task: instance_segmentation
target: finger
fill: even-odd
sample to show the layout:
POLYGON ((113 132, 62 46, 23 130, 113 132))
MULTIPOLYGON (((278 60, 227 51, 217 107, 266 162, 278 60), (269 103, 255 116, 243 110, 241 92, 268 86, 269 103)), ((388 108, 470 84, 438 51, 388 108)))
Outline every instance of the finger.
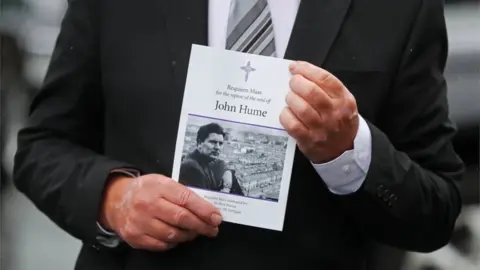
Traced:
POLYGON ((149 219, 151 220, 143 225, 145 234, 154 238, 160 241, 168 243, 180 243, 192 240, 196 235, 196 233, 192 231, 188 231, 177 228, 157 219, 149 219))
POLYGON ((177 205, 187 209, 198 217, 202 220, 211 225, 217 227, 222 222, 222 218, 220 213, 218 209, 212 204, 199 196, 188 188, 178 183, 171 179, 164 178, 162 187, 161 188, 160 195, 167 200, 177 205))
POLYGON ((313 82, 307 79, 301 75, 294 75, 290 81, 290 86, 293 92, 294 92, 310 104, 316 111, 320 113, 323 111, 330 111, 333 107, 333 103, 331 99, 326 92, 313 82))
POLYGON ((205 222, 185 208, 179 206, 171 202, 164 199, 159 199, 155 204, 154 208, 158 209, 155 213, 155 217, 161 220, 174 227, 185 230, 212 237, 215 237, 218 233, 218 227, 215 227, 210 224, 205 222))
POLYGON ((178 244, 174 243, 169 243, 162 241, 159 240, 147 235, 142 235, 139 237, 133 242, 128 244, 132 247, 132 248, 153 251, 165 251, 169 250, 173 248, 178 244))
POLYGON ((299 120, 297 118, 293 113, 290 108, 287 107, 281 112, 280 117, 280 122, 287 132, 287 133, 298 141, 308 141, 309 137, 309 132, 308 130, 303 123, 299 120))
POLYGON ((321 116, 309 103, 302 98, 293 92, 291 91, 287 93, 286 102, 289 108, 299 121, 301 121, 308 130, 312 130, 319 126, 322 121, 321 116))
POLYGON ((321 68, 307 62, 303 61, 299 61, 291 63, 290 68, 290 72, 293 74, 299 74, 318 85, 320 87, 332 98, 338 97, 342 95, 342 91, 344 87, 343 83, 331 73, 321 68))

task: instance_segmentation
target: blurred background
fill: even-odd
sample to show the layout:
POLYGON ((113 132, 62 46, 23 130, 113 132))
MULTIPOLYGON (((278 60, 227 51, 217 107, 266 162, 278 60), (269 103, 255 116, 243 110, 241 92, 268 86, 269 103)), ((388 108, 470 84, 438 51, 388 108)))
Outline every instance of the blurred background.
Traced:
MULTIPOLYGON (((25 122, 29 103, 42 82, 66 6, 67 0, 0 0, 0 42, 1 140, 0 154, 2 167, 1 184, 1 215, 0 270, 56 270, 73 269, 80 243, 62 231, 43 215, 22 195, 15 191, 11 183, 13 157, 16 147, 16 134, 25 122)), ((389 247, 379 245, 373 257, 376 263, 375 270, 480 270, 480 212, 479 197, 480 83, 480 0, 446 0, 446 16, 450 45, 450 53, 446 71, 449 88, 449 98, 451 113, 459 128, 459 132, 454 142, 458 152, 467 164, 467 172, 461 187, 465 204, 451 243, 439 251, 429 254, 405 253, 389 247)))

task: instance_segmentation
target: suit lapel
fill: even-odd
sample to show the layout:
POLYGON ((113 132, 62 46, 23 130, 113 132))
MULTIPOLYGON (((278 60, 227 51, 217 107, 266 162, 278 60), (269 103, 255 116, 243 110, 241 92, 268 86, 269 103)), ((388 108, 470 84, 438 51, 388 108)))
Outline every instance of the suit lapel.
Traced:
POLYGON ((339 31, 350 4, 351 0, 303 0, 300 4, 296 19, 285 55, 285 59, 308 61, 318 66, 322 65, 339 31))
MULTIPOLYGON (((182 92, 185 84, 190 53, 192 44, 208 45, 208 0, 168 0, 166 16, 166 23, 171 61, 173 66, 176 85, 182 92)), ((165 0, 157 0, 160 1, 167 1, 165 0)))

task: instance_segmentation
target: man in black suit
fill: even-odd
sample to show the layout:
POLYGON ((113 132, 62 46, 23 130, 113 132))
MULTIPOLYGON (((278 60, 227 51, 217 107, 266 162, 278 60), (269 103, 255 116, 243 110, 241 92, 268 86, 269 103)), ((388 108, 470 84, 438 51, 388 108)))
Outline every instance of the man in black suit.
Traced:
POLYGON ((132 1, 120 0, 71 0, 42 90, 32 104, 31 124, 19 134, 19 148, 16 156, 15 183, 41 210, 63 229, 84 243, 77 262, 77 269, 224 269, 227 264, 229 269, 368 269, 371 243, 378 242, 413 251, 426 252, 436 250, 448 242, 462 204, 456 185, 463 172, 463 164, 452 148, 451 141, 456 129, 449 119, 443 70, 447 54, 447 41, 442 2, 438 0, 303 0, 287 0, 266 2, 209 0, 132 1), (279 117, 286 130, 298 141, 283 231, 278 232, 221 222, 218 210, 182 185, 170 180, 179 118, 191 43, 299 60, 291 65, 291 90, 286 99, 288 105, 279 117))

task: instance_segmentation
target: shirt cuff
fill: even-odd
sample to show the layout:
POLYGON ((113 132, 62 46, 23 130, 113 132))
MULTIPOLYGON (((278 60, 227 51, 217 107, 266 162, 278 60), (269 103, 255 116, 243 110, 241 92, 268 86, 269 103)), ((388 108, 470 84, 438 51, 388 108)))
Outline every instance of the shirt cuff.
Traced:
MULTIPOLYGON (((98 242, 102 245, 106 247, 113 248, 117 247, 121 242, 121 240, 115 232, 110 231, 106 229, 97 221, 96 226, 97 224, 97 234, 96 238, 98 242)), ((129 177, 136 178, 140 176, 140 172, 132 169, 115 169, 110 172, 110 176, 112 174, 122 174, 129 177)))
POLYGON ((369 127, 365 120, 360 115, 359 122, 359 128, 356 136, 354 140, 354 149, 345 152, 337 158, 329 162, 320 164, 312 164, 331 192, 338 195, 346 195, 356 192, 361 187, 364 182, 370 166, 371 160, 372 145, 371 132, 369 127))

